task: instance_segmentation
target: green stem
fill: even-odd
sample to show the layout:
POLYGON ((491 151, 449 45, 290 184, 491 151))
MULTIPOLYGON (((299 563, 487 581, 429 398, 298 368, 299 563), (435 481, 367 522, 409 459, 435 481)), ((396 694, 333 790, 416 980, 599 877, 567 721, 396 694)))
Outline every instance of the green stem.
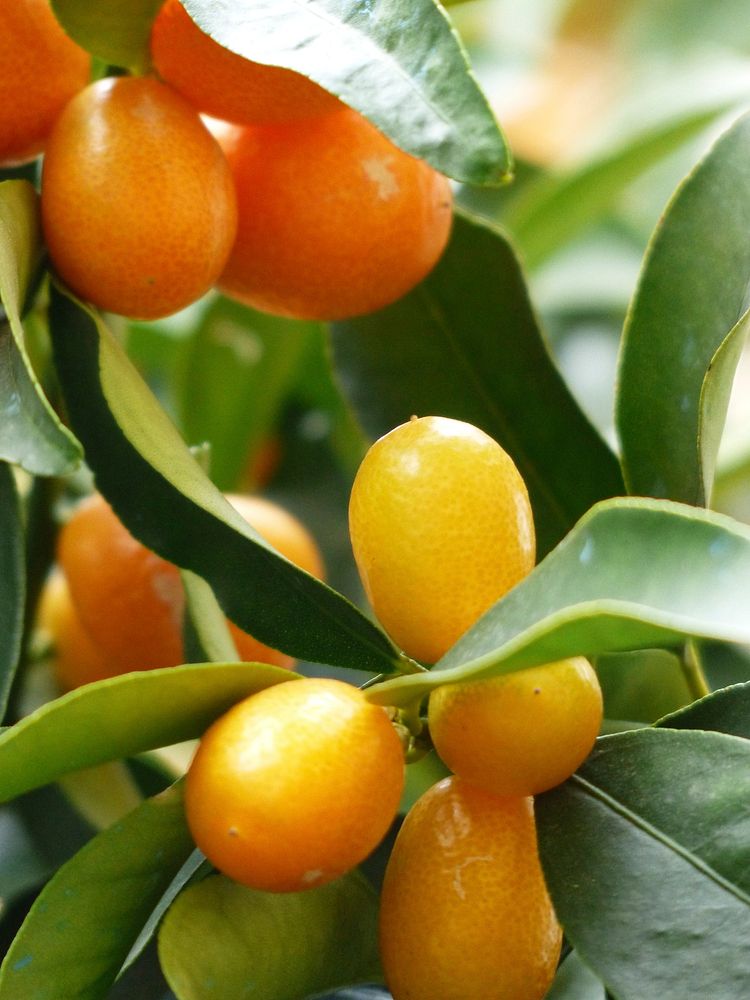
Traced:
POLYGON ((682 672, 689 691, 693 700, 697 700, 704 697, 710 693, 710 688, 705 676, 698 647, 694 641, 690 640, 685 645, 681 659, 682 672))

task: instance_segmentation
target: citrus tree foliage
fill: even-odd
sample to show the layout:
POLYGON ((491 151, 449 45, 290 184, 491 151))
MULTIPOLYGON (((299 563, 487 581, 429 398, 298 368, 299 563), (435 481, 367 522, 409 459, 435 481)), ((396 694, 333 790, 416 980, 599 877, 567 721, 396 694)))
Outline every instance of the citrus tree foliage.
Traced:
MULTIPOLYGON (((405 296, 375 313, 329 323, 264 315, 214 292, 172 317, 143 323, 96 311, 58 280, 44 250, 36 165, 0 167, 0 700, 0 890, 5 958, 0 969, 0 1000, 241 997, 250 982, 269 1000, 388 998, 376 948, 377 896, 392 837, 359 870, 316 890, 279 896, 236 885, 197 855, 185 820, 181 780, 189 752, 163 749, 200 738, 210 724, 245 696, 310 673, 350 679, 413 728, 431 690, 450 682, 489 679, 571 656, 591 658, 605 696, 602 732, 590 757, 567 782, 539 796, 535 803, 540 861, 567 943, 548 1000, 683 1000, 688 993, 723 1000, 750 996, 750 653, 750 441, 732 385, 745 385, 750 245, 750 119, 744 115, 750 18, 743 4, 632 1, 604 12, 590 0, 547 5, 484 0, 464 5, 425 0, 183 0, 190 17, 221 46, 252 61, 300 72, 360 112, 400 148, 453 179, 456 205, 450 239, 434 270, 405 296), (366 608, 346 533, 347 494, 368 444, 414 414, 470 421, 502 444, 525 478, 536 523, 538 565, 427 670, 399 649, 366 608), (92 480, 137 540, 183 570, 185 665, 111 677, 65 694, 55 686, 44 632, 35 625, 38 599, 54 557, 54 532, 92 480), (303 519, 321 542, 328 570, 325 584, 274 551, 226 502, 223 491, 261 487, 303 519), (299 661, 299 671, 236 663, 224 617, 299 661), (529 86, 522 116, 496 87, 497 69, 508 90, 529 86), (519 41, 537 32, 533 53, 519 41)), ((157 0, 51 0, 59 24, 91 55, 93 76, 150 72, 149 35, 157 0)), ((403 808, 444 773, 432 754, 410 767, 403 808)))

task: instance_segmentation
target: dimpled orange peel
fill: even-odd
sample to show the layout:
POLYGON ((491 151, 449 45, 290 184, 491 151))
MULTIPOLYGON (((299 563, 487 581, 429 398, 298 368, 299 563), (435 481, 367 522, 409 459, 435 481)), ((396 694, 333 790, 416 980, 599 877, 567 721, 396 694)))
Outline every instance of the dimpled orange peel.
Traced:
POLYGON ((452 776, 433 786, 420 798, 404 820, 389 861, 382 891, 380 917, 380 950, 386 981, 395 1000, 542 1000, 553 979, 561 948, 561 932, 546 888, 538 856, 532 798, 498 797, 452 776))
POLYGON ((369 449, 357 473, 352 490, 349 511, 351 541, 359 572, 376 616, 395 641, 414 659, 432 663, 439 659, 481 615, 534 567, 535 531, 526 487, 512 459, 496 441, 471 424, 438 415, 411 419, 384 436, 369 449))

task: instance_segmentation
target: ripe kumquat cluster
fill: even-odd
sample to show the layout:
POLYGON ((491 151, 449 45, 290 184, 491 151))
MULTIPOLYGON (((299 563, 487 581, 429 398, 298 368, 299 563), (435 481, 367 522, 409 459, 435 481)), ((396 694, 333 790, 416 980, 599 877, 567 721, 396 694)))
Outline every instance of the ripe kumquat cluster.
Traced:
POLYGON ((224 48, 196 25, 178 0, 166 0, 154 19, 151 37, 152 75, 114 76, 89 83, 90 59, 63 31, 46 0, 16 0, 0 12, 0 58, 11 67, 0 82, 0 166, 26 161, 45 151, 41 184, 43 233, 56 274, 82 299, 104 310, 143 320, 164 317, 189 305, 215 286, 241 302, 281 316, 329 320, 371 312, 404 295, 432 269, 447 242, 451 221, 452 196, 448 180, 425 163, 401 151, 365 119, 308 78, 290 70, 256 63, 224 48))

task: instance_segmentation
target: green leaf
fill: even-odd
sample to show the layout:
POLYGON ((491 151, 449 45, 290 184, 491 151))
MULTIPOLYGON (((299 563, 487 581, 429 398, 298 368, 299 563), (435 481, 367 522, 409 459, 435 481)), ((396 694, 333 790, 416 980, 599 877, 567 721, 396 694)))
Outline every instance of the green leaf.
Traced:
POLYGON ((253 530, 211 483, 115 339, 95 313, 54 289, 49 314, 56 364, 72 423, 80 436, 99 489, 134 536, 165 559, 206 579, 228 618, 266 644, 302 659, 379 672, 393 672, 400 659, 385 634, 343 597, 284 558, 253 530))
POLYGON ((616 202, 630 184, 652 166, 706 128, 722 109, 721 105, 707 110, 694 111, 676 121, 671 117, 620 147, 562 176, 545 175, 527 187, 502 219, 522 248, 525 263, 532 269, 540 266, 554 253, 598 221, 616 202))
POLYGON ((282 66, 307 76, 363 114, 405 151, 430 162, 435 168, 454 178, 479 184, 498 183, 509 178, 510 155, 498 125, 469 68, 466 54, 445 11, 433 0, 411 0, 407 7, 399 0, 380 0, 375 4, 351 0, 245 0, 219 4, 211 0, 184 0, 185 7, 201 28, 227 48, 254 61, 282 66))
POLYGON ((188 571, 181 571, 181 578, 186 597, 185 617, 183 628, 185 635, 184 643, 187 662, 201 662, 205 660, 213 662, 232 662, 240 659, 234 642, 227 626, 226 620, 210 587, 203 579, 188 571), (195 656, 188 655, 194 650, 195 656))
POLYGON ((283 319, 253 311, 225 298, 217 298, 208 309, 180 359, 176 389, 180 424, 191 444, 207 440, 211 445, 211 479, 222 489, 234 489, 246 469, 248 456, 267 438, 281 409, 314 329, 314 324, 283 319))
POLYGON ((630 720, 652 723, 666 714, 682 707, 692 700, 683 672, 680 658, 670 651, 659 649, 652 649, 638 652, 611 654, 599 657, 596 663, 596 669, 604 700, 604 713, 606 718, 612 720, 630 720))
POLYGON ((604 986, 598 978, 581 960, 577 953, 573 949, 559 966, 554 982, 549 991, 545 996, 545 1000, 605 1000, 605 993, 604 986))
POLYGON ((98 0, 94 5, 85 0, 52 0, 52 6, 63 27, 78 44, 106 63, 129 68, 135 72, 144 72, 150 67, 149 40, 152 21, 163 0, 98 0))
POLYGON ((51 879, 34 904, 0 968, 0 995, 5 1000, 28 1000, 32 997, 48 1000, 100 1000, 115 979, 138 933, 194 848, 185 820, 180 789, 174 787, 141 805, 121 821, 92 840, 51 879))
POLYGON ((705 505, 711 491, 716 454, 738 353, 746 332, 747 287, 750 276, 750 245, 747 240, 750 214, 750 116, 745 116, 724 134, 677 191, 651 241, 624 330, 620 365, 617 416, 627 486, 630 493, 665 497, 705 505))
POLYGON ((529 489, 541 555, 551 549, 594 502, 624 492, 617 461, 577 406, 551 359, 534 314, 519 262, 501 231, 458 214, 447 251, 430 276, 402 300, 378 313, 332 326, 335 364, 366 430, 376 438, 415 414, 448 416, 476 424, 497 440, 511 454, 529 489))
POLYGON ((721 515, 667 501, 620 498, 597 505, 549 556, 480 619, 429 672, 388 681, 368 690, 368 697, 382 704, 407 704, 442 683, 490 677, 574 655, 594 655, 678 643, 685 635, 748 643, 750 635, 750 528, 721 515))
POLYGON ((268 1000, 297 1000, 311 992, 372 978, 377 966, 377 899, 371 886, 356 871, 324 886, 300 893, 266 893, 243 887, 222 876, 213 876, 185 890, 170 908, 159 932, 159 954, 164 974, 179 1000, 205 1000, 207 995, 237 998, 255 996, 268 1000))
POLYGON ((0 720, 4 717, 8 699, 19 659, 23 633, 26 583, 25 578, 25 557, 24 536, 19 499, 12 470, 8 465, 0 461, 0 720))
POLYGON ((700 699, 682 710, 665 716, 658 721, 657 726, 673 729, 709 730, 750 739, 750 681, 727 687, 700 699))
POLYGON ((80 460, 81 450, 73 435, 62 425, 45 396, 32 367, 25 345, 21 316, 24 304, 41 257, 41 234, 37 196, 31 184, 23 180, 10 180, 0 183, 0 297, 7 321, 0 323, 0 458, 19 465, 32 474, 57 475, 70 471, 80 460))
POLYGON ((295 679, 297 674, 264 664, 198 664, 132 673, 81 687, 47 704, 0 734, 0 802, 54 780, 66 773, 200 736, 211 722, 240 700, 271 685, 295 679))
POLYGON ((591 757, 567 783, 535 800, 540 852, 550 893, 567 938, 619 1000, 641 1000, 645 997, 682 1000, 688 995, 730 1000, 750 995, 750 874, 750 743, 724 734, 645 729, 601 739, 591 757))

